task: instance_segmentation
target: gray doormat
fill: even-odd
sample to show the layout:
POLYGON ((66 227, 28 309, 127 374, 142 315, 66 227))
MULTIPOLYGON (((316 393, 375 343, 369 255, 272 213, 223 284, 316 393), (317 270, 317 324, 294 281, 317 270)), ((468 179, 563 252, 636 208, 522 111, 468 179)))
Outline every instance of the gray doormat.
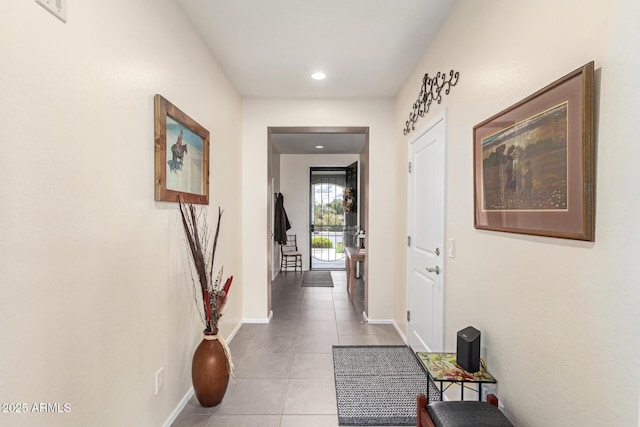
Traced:
POLYGON ((305 271, 303 274, 302 287, 334 287, 330 271, 305 271))
POLYGON ((432 387, 432 397, 439 394, 433 383, 428 382, 427 377, 415 355, 409 347, 403 346, 333 346, 333 354, 339 426, 405 426, 416 425, 416 397, 419 392, 427 395, 427 387, 432 387))

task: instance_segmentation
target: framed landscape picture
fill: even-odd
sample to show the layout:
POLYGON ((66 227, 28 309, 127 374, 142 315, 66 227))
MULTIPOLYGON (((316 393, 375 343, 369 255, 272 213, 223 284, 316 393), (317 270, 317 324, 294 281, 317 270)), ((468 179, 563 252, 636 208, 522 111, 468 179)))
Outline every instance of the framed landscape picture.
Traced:
POLYGON ((595 166, 594 143, 594 64, 591 62, 474 127, 474 182, 475 228, 482 229, 590 241, 594 241, 594 180, 595 166))
POLYGON ((155 95, 154 101, 155 117, 155 200, 164 201, 203 204, 209 204, 209 132, 183 112, 160 95, 155 95))

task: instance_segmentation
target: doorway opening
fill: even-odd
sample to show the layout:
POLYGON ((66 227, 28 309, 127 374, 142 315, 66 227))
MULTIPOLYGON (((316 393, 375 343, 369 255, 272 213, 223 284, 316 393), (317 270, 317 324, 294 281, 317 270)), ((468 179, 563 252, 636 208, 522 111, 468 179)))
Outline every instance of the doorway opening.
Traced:
MULTIPOLYGON (((302 254, 304 271, 316 269, 321 270, 345 269, 345 254, 341 248, 357 245, 355 235, 358 227, 368 230, 368 203, 369 127, 268 127, 268 167, 267 184, 269 195, 282 194, 291 228, 287 233, 297 235, 298 249, 302 254), (311 262, 313 253, 312 248, 313 234, 309 228, 315 217, 310 180, 311 168, 348 169, 344 185, 342 179, 326 189, 320 211, 324 214, 332 214, 319 221, 322 233, 334 232, 334 236, 317 236, 328 238, 333 246, 333 253, 319 254, 316 250, 316 258, 326 263, 322 266, 311 262), (342 204, 345 189, 351 187, 357 190, 357 208, 345 216, 342 206, 338 207, 338 198, 342 204), (353 222, 353 233, 347 233, 344 229, 353 222), (349 172, 349 166, 354 166, 353 172, 349 172), (345 239, 355 240, 349 244, 345 239), (343 216, 340 224, 340 211, 343 216), (350 186, 349 179, 354 181, 350 186), (330 266, 327 262, 336 263, 330 266)), ((267 249, 269 259, 267 277, 272 280, 277 277, 280 270, 280 249, 273 236, 273 218, 267 218, 269 235, 267 249)), ((359 294, 363 311, 367 310, 368 291, 367 280, 367 263, 363 262, 359 270, 361 287, 359 294)), ((275 197, 268 197, 268 210, 272 211, 275 197)))

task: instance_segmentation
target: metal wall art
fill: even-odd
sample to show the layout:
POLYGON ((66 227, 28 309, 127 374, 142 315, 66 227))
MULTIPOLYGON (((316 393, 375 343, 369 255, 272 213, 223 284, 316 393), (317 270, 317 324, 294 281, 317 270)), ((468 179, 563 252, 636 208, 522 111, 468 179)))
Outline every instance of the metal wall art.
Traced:
POLYGON ((410 112, 409 119, 405 124, 403 134, 406 135, 413 130, 415 130, 415 124, 419 117, 423 117, 428 112, 433 101, 437 101, 439 105, 442 100, 442 92, 444 88, 444 95, 449 94, 451 87, 457 84, 459 76, 459 72, 455 72, 451 70, 448 75, 443 72, 438 72, 435 77, 431 78, 427 72, 422 81, 422 87, 417 99, 413 105, 413 111, 410 112))

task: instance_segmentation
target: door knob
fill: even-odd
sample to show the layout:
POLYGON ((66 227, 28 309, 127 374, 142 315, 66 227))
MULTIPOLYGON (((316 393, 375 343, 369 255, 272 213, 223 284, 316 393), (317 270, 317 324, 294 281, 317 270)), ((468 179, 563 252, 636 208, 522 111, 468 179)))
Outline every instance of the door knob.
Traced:
POLYGON ((440 273, 440 271, 439 266, 436 266, 432 268, 428 267, 425 267, 428 272, 434 272, 439 275, 440 273))

